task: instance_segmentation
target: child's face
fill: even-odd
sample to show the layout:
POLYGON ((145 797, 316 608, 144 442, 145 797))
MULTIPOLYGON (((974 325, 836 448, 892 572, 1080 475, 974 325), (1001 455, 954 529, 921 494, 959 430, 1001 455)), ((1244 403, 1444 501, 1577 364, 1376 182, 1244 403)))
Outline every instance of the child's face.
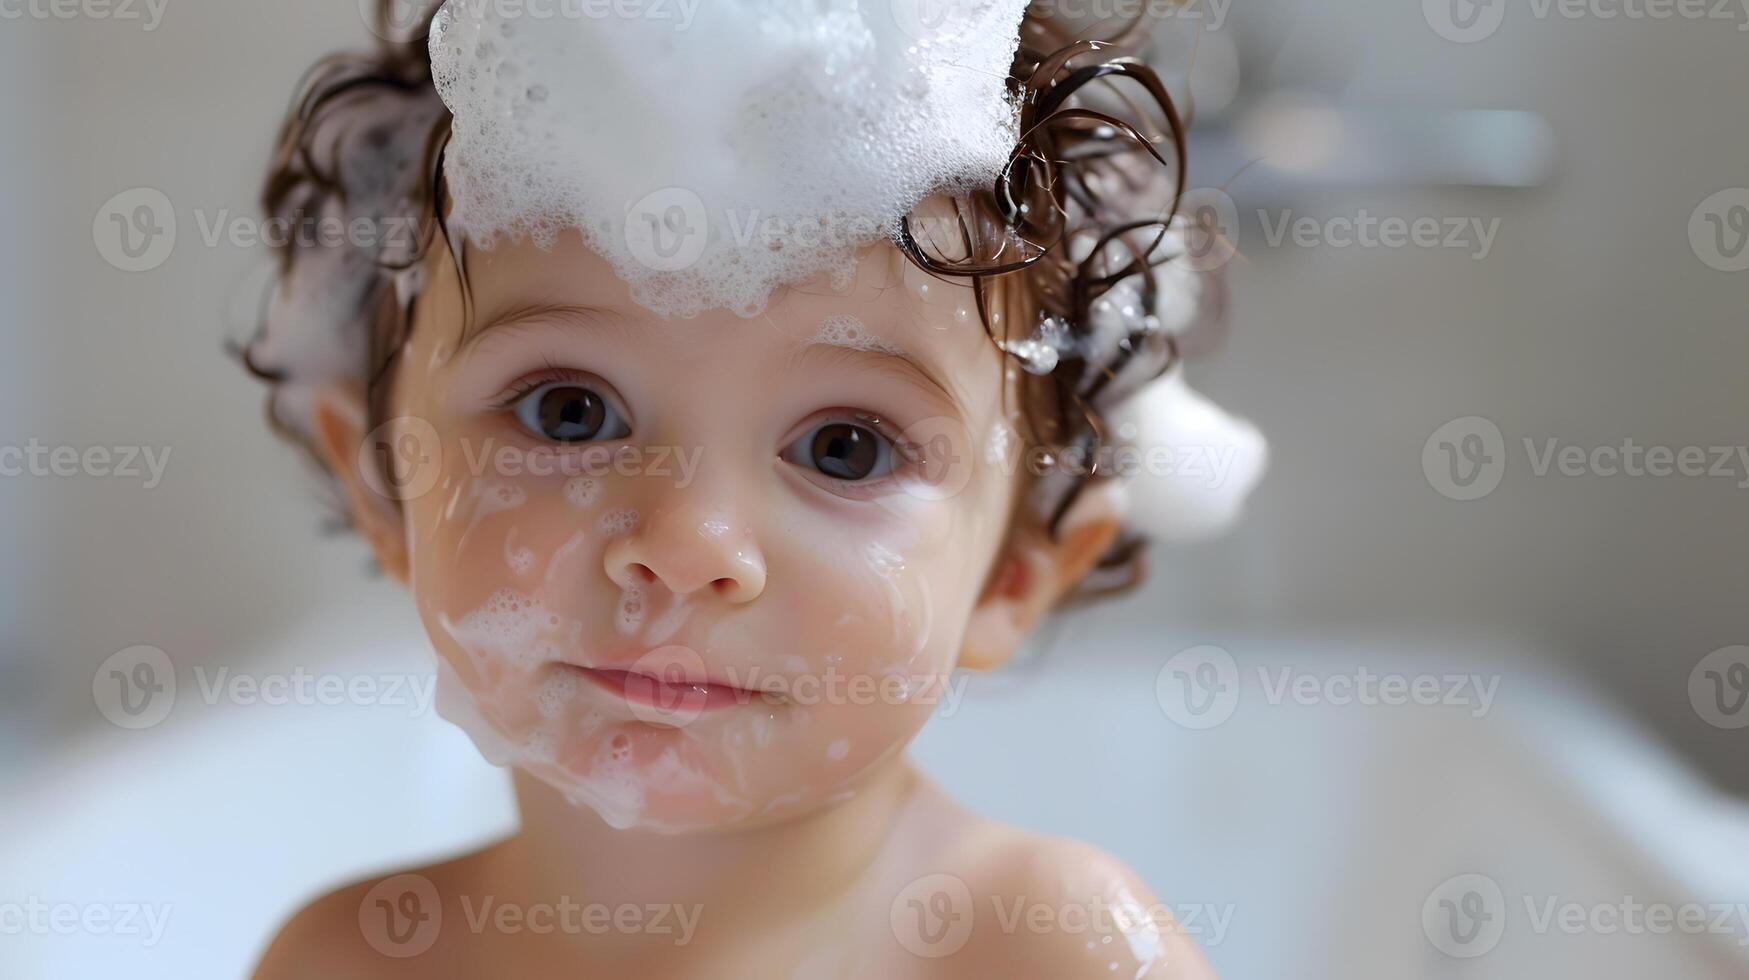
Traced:
POLYGON ((867 249, 849 292, 814 282, 775 295, 765 314, 748 320, 722 310, 687 321, 663 321, 633 303, 622 281, 573 234, 551 251, 509 244, 467 255, 471 310, 467 336, 454 266, 439 242, 391 390, 393 428, 370 439, 399 467, 408 580, 440 661, 446 715, 464 725, 490 757, 525 768, 616 825, 679 832, 753 823, 813 809, 853 791, 860 774, 904 747, 944 695, 1006 536, 1017 489, 1004 363, 980 324, 970 288, 921 274, 887 244, 867 249))

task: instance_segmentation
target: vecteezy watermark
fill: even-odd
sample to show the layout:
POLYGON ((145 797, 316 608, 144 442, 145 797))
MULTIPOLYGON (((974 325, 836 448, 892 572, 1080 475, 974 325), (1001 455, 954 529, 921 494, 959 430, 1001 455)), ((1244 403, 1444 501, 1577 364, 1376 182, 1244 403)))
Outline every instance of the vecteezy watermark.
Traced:
POLYGON ((1187 190, 1177 201, 1177 212, 1185 217, 1187 223, 1184 232, 1184 253, 1173 260, 1194 271, 1211 272, 1221 268, 1237 255, 1241 232, 1238 208, 1232 198, 1221 188, 1204 187, 1187 190))
MULTIPOLYGON (((1090 944, 1121 943, 1126 950, 1140 950, 1143 957, 1158 951, 1163 934, 1193 935, 1204 948, 1219 945, 1225 938, 1235 910, 1234 905, 1141 903, 1124 887, 1112 894, 1090 896, 1081 900, 1055 898, 1047 900, 1023 894, 987 894, 990 916, 982 920, 1004 936, 1022 934, 1085 937, 1090 944)), ((944 958, 960 951, 970 939, 980 919, 980 909, 965 881, 953 873, 934 873, 914 879, 897 893, 889 907, 889 924, 896 940, 907 951, 922 958, 944 958)))
POLYGON ((1209 31, 1219 30, 1224 25, 1233 0, 1035 0, 1028 8, 1029 12, 1047 19, 1058 17, 1069 23, 1098 23, 1113 22, 1128 23, 1147 18, 1152 21, 1185 21, 1209 31))
POLYGON ((1283 208, 1273 218, 1266 208, 1256 212, 1269 248, 1280 248, 1284 243, 1299 248, 1364 249, 1447 249, 1464 251, 1475 261, 1485 260, 1490 253, 1500 224, 1501 218, 1460 217, 1375 215, 1362 207, 1355 214, 1318 218, 1307 215, 1296 216, 1292 209, 1283 208))
POLYGON ((1259 667, 1256 672, 1263 687, 1266 702, 1272 705, 1291 703, 1303 706, 1329 705, 1458 707, 1467 709, 1474 719, 1489 713, 1502 678, 1498 674, 1454 673, 1430 674, 1377 673, 1363 666, 1354 671, 1320 675, 1286 666, 1273 673, 1266 667, 1259 667))
POLYGON ((1686 903, 1644 902, 1630 895, 1604 902, 1585 902, 1570 900, 1554 894, 1522 895, 1528 925, 1533 933, 1540 935, 1556 932, 1568 935, 1700 935, 1704 934, 1731 938, 1739 946, 1749 946, 1749 903, 1686 903))
POLYGON ((1022 442, 1007 428, 993 429, 983 440, 983 453, 973 452, 977 440, 962 421, 939 415, 906 425, 898 440, 897 453, 907 464, 897 477, 904 492, 922 499, 937 500, 953 497, 969 485, 979 464, 1008 481, 1023 473, 1035 480, 1052 476, 1085 477, 1098 474, 1126 479, 1168 480, 1207 490, 1225 486, 1239 467, 1244 446, 1236 442, 1204 442, 1146 443, 1135 441, 1139 433, 1132 423, 1117 428, 1116 439, 1092 448, 1084 445, 1046 446, 1022 442))
MULTIPOLYGON (((465 927, 470 934, 602 936, 612 934, 670 937, 675 946, 687 946, 694 937, 703 912, 702 904, 580 902, 566 895, 547 902, 509 902, 492 895, 457 895, 465 927)), ((362 936, 373 949, 388 957, 402 959, 416 957, 430 950, 441 936, 444 923, 444 903, 434 883, 422 874, 395 875, 375 884, 360 900, 357 917, 362 936)))
MULTIPOLYGON (((1261 665, 1254 671, 1265 701, 1268 705, 1391 707, 1423 706, 1465 709, 1473 719, 1488 714, 1498 693, 1501 676, 1472 673, 1424 673, 1378 672, 1362 665, 1351 671, 1313 672, 1286 665, 1276 670, 1261 665)), ((1230 718, 1241 701, 1241 673, 1232 655, 1218 646, 1200 645, 1179 652, 1163 664, 1156 678, 1156 698, 1166 716, 1183 727, 1195 730, 1214 728, 1230 718)))
POLYGON ((401 959, 416 957, 426 952, 437 942, 442 930, 443 905, 434 884, 426 877, 416 874, 402 874, 389 877, 375 884, 361 899, 357 919, 362 936, 375 951, 387 957, 401 959))
MULTIPOLYGON (((1533 477, 1664 478, 1677 477, 1731 480, 1737 489, 1749 489, 1749 445, 1680 445, 1642 444, 1629 437, 1616 444, 1581 445, 1561 442, 1557 437, 1524 437, 1521 443, 1533 477)), ((1475 500, 1496 490, 1507 469, 1508 446, 1498 426, 1481 416, 1466 416, 1443 424, 1428 437, 1421 452, 1424 476, 1436 491, 1453 500, 1475 500)))
POLYGON ((917 878, 905 886, 894 898, 889 908, 889 925, 896 939, 904 949, 916 956, 933 959, 950 956, 964 948, 972 933, 976 911, 969 886, 957 875, 938 873, 917 878))
MULTIPOLYGON (((429 714, 435 701, 435 676, 431 674, 344 674, 310 671, 300 666, 288 672, 241 672, 224 665, 214 669, 201 664, 193 669, 199 699, 210 708, 222 702, 243 707, 326 707, 355 706, 392 708, 418 718, 429 714)), ((156 647, 141 645, 124 649, 106 658, 93 674, 92 695, 101 715, 118 727, 133 730, 152 728, 168 718, 177 702, 179 687, 176 669, 166 652, 156 647)))
POLYGON ((970 674, 945 672, 908 674, 901 672, 882 674, 846 673, 829 666, 823 671, 803 671, 792 674, 753 667, 744 672, 729 668, 724 669, 724 679, 729 684, 772 702, 808 706, 831 706, 918 705, 937 706, 942 717, 953 715, 963 701, 970 674))
MULTIPOLYGON (((784 670, 768 670, 759 666, 743 669, 731 665, 712 672, 696 651, 684 645, 667 644, 648 651, 622 672, 621 681, 630 709, 639 720, 668 727, 686 727, 703 714, 714 700, 727 696, 737 705, 848 706, 858 707, 915 705, 932 707, 943 716, 955 714, 964 697, 969 676, 963 672, 908 673, 898 670, 882 673, 844 672, 829 664, 824 670, 813 670, 798 656, 784 670)), ((641 602, 641 596, 632 592, 629 602, 641 602)))
POLYGON ((1423 474, 1431 485, 1444 496, 1456 500, 1474 500, 1488 495, 1498 486, 1505 472, 1506 458, 1504 436, 1494 422, 1479 416, 1468 416, 1447 422, 1434 431, 1424 443, 1422 457, 1423 474))
POLYGON ((1698 716, 1714 727, 1730 730, 1749 727, 1749 646, 1733 645, 1714 650, 1694 665, 1688 680, 1688 691, 1691 704, 1698 716))
MULTIPOLYGON (((448 0, 451 15, 463 19, 488 17, 500 22, 523 20, 545 23, 557 20, 638 20, 671 24, 674 31, 689 30, 702 0, 448 0)), ((423 38, 425 26, 444 0, 392 0, 379 18, 378 0, 357 0, 362 20, 372 32, 387 41, 404 42, 423 38)))
MULTIPOLYGON (((1749 3, 1744 0, 1529 0, 1528 4, 1516 5, 1514 17, 1528 15, 1532 20, 1543 21, 1553 18, 1569 21, 1587 20, 1641 22, 1660 22, 1673 20, 1733 22, 1739 31, 1749 30, 1749 3)), ((1422 0, 1424 19, 1436 34, 1447 41, 1463 44, 1479 42, 1493 36, 1505 22, 1509 0, 1422 0)))
POLYGON ((22 901, 0 901, 0 935, 65 936, 79 935, 120 937, 139 940, 141 947, 154 948, 161 940, 171 918, 172 906, 167 903, 154 904, 131 902, 110 903, 54 902, 31 896, 22 901))
POLYGON ((1722 272, 1741 272, 1749 269, 1749 188, 1728 188, 1708 196, 1692 211, 1688 224, 1688 237, 1694 254, 1709 267, 1722 272))
POLYGON ((1491 877, 1479 874, 1464 874, 1449 878, 1433 889, 1424 901, 1421 918, 1424 935, 1438 951, 1455 958, 1474 958, 1492 951, 1504 935, 1506 924, 1506 901, 1501 888, 1491 877))
POLYGON ((116 269, 126 272, 143 272, 158 268, 171 256, 177 239, 177 220, 175 210, 168 196, 155 188, 141 187, 119 192, 106 201, 98 210, 93 220, 92 233, 94 243, 102 258, 116 269))
POLYGON ((212 669, 203 665, 193 668, 200 697, 208 707, 224 703, 246 707, 319 707, 366 706, 405 709, 411 717, 423 717, 430 712, 435 698, 436 674, 343 674, 309 671, 300 665, 289 672, 258 673, 233 671, 228 665, 212 669))
MULTIPOLYGON (((1082 446, 1051 447, 1010 443, 999 454, 987 452, 986 457, 1004 477, 1012 477, 1022 471, 1035 478, 1059 474, 1085 477, 1096 473, 1125 478, 1142 477, 1177 480, 1212 489, 1224 486, 1232 475, 1241 447, 1235 443, 1184 443, 1145 445, 1121 441, 1105 444, 1094 451, 1082 446)), ((1135 438, 1135 426, 1127 424, 1116 433, 1123 440, 1135 438)))
POLYGON ((1227 721, 1237 708, 1240 696, 1240 676, 1236 661, 1224 648, 1211 645, 1199 645, 1179 651, 1162 666, 1156 677, 1156 698, 1167 716, 1182 727, 1197 730, 1213 728, 1227 721))
POLYGON ((85 20, 139 23, 143 32, 151 33, 160 26, 169 0, 0 0, 0 20, 85 20))
POLYGON ((164 650, 148 645, 138 645, 113 653, 100 664, 93 676, 92 689, 94 701, 101 714, 114 725, 126 729, 142 729, 154 727, 168 717, 176 701, 177 681, 173 664, 164 650))
MULTIPOLYGON (((362 477, 373 492, 391 500, 410 501, 422 497, 437 486, 447 460, 460 459, 463 473, 473 480, 565 477, 579 489, 607 476, 661 479, 683 490, 692 484, 702 459, 703 447, 619 445, 600 443, 557 443, 527 447, 500 442, 491 437, 480 439, 464 437, 447 447, 433 423, 413 415, 390 419, 372 430, 358 446, 357 460, 362 477)), ((498 490, 513 497, 527 493, 519 487, 500 485, 498 490)))
POLYGON ((1157 946, 1161 934, 1175 933, 1196 937, 1200 947, 1218 946, 1224 939, 1235 911, 1234 905, 1141 903, 1125 891, 1114 897, 1095 897, 1082 901, 1040 901, 1024 895, 988 896, 998 931, 1007 936, 1020 933, 1102 937, 1114 937, 1118 941, 1138 940, 1137 945, 1157 946))
POLYGON ((1429 892, 1422 909, 1423 932, 1434 947, 1453 958, 1476 958, 1494 950, 1510 928, 1535 935, 1713 935, 1731 938, 1738 946, 1749 946, 1749 903, 1686 903, 1646 902, 1630 894, 1601 901, 1580 901, 1549 893, 1520 894, 1523 912, 1522 922, 1515 922, 1514 907, 1496 880, 1484 874, 1461 874, 1448 879, 1429 892))
POLYGON ((669 903, 581 903, 565 895, 552 901, 523 904, 501 901, 490 895, 478 897, 463 894, 459 899, 468 930, 477 935, 490 931, 505 934, 596 936, 612 934, 669 937, 675 947, 688 945, 694 936, 704 908, 701 904, 685 905, 669 903))
POLYGON ((152 490, 161 484, 173 447, 127 446, 94 446, 82 448, 64 445, 49 446, 33 438, 23 445, 0 445, 0 477, 72 478, 85 477, 104 479, 143 480, 142 489, 152 490))
MULTIPOLYGON (((627 206, 620 230, 627 249, 640 264, 657 272, 678 272, 696 265, 713 242, 728 250, 773 251, 854 248, 889 237, 893 230, 886 221, 853 212, 802 216, 772 213, 753 208, 713 206, 691 188, 671 186, 652 191, 627 206)), ((927 253, 939 243, 961 243, 962 233, 955 215, 915 214, 908 218, 911 235, 927 253)))
MULTIPOLYGON (((301 211, 265 218, 251 214, 235 214, 228 208, 213 210, 198 208, 191 213, 201 246, 211 249, 226 246, 237 248, 357 249, 369 252, 395 251, 409 254, 417 250, 421 238, 418 219, 410 215, 388 215, 377 218, 357 217, 350 219, 301 211)), ((93 221, 93 239, 101 258, 123 272, 147 272, 162 266, 173 254, 179 239, 179 218, 171 198, 155 188, 141 187, 117 193, 100 207, 93 221)))

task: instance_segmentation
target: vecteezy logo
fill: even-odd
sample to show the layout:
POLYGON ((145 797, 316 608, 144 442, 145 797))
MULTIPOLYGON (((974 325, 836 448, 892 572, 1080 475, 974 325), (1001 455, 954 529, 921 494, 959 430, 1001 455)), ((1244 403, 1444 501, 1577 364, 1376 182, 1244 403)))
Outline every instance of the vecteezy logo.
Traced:
POLYGON ((904 427, 901 444, 893 450, 906 457, 907 467, 900 480, 901 487, 910 495, 927 500, 941 500, 951 498, 965 489, 972 477, 971 433, 966 426, 952 418, 932 416, 904 427))
POLYGON ((359 446, 356 460, 361 478, 372 491, 389 500, 408 501, 422 497, 436 485, 441 470, 442 444, 435 427, 428 421, 411 415, 388 420, 371 431, 359 446))
POLYGON ((956 953, 966 945, 972 933, 975 911, 970 890, 963 880, 951 874, 939 873, 916 878, 896 896, 890 907, 890 925, 895 937, 903 948, 915 955, 926 958, 942 958, 956 953))
POLYGON ((1449 878, 1433 890, 1425 900, 1422 912, 1424 934, 1435 948, 1453 958, 1471 958, 1483 955, 1495 948, 1503 935, 1505 927, 1505 900, 1499 885, 1486 875, 1466 874, 1449 878))
POLYGON ((444 0, 394 0, 382 5, 382 17, 378 16, 379 0, 358 0, 358 7, 364 23, 373 34, 388 42, 405 42, 422 38, 433 10, 441 4, 444 0))
POLYGON ((1488 495, 1499 485, 1506 467, 1505 441, 1500 429, 1488 419, 1476 415, 1448 421, 1432 433, 1424 444, 1422 458, 1424 475, 1433 488, 1450 499, 1464 501, 1477 499, 1488 495))
POLYGON ((1698 715, 1710 725, 1727 730, 1749 727, 1749 646, 1735 645, 1714 650, 1696 664, 1689 677, 1688 690, 1691 704, 1698 715))
POLYGON ((1471 43, 1483 40, 1493 35, 1503 23, 1505 16, 1505 0, 1423 0, 1423 11, 1426 21, 1439 37, 1455 43, 1471 43))
POLYGON ((171 713, 176 695, 176 679, 173 665, 165 652, 153 646, 141 645, 123 649, 105 659, 94 674, 92 688, 94 700, 101 714, 118 727, 135 730, 150 728, 162 722, 171 713))
POLYGON ((175 211, 167 195, 155 188, 139 187, 118 193, 105 202, 94 218, 92 229, 93 241, 103 259, 116 269, 126 272, 145 272, 159 267, 170 257, 175 245, 177 229, 175 211))
POLYGON ((1176 260, 1194 271, 1209 272, 1222 267, 1237 254, 1240 226, 1236 204, 1226 192, 1217 188, 1197 188, 1186 192, 1178 201, 1178 211, 1189 223, 1184 232, 1185 254, 1176 260))
POLYGON ((622 677, 627 703, 634 717, 643 722, 675 728, 685 727, 697 719, 706 709, 709 696, 706 684, 700 681, 707 675, 702 657, 691 648, 679 645, 667 645, 652 650, 640 657, 622 677))
POLYGON ((385 956, 398 959, 415 957, 427 951, 435 944, 441 930, 442 905, 434 884, 421 874, 402 874, 385 879, 370 889, 359 903, 358 920, 362 935, 373 949, 385 956))
POLYGON ((1195 730, 1205 730, 1222 724, 1235 712, 1240 696, 1238 666, 1230 654, 1219 646, 1201 645, 1180 651, 1163 665, 1156 678, 1156 697, 1165 714, 1180 726, 1195 730))
POLYGON ((951 41, 974 26, 973 14, 977 12, 979 5, 976 0, 893 0, 890 10, 893 20, 902 33, 914 40, 951 41))
POLYGON ((655 271, 672 272, 689 268, 701 258, 709 239, 708 211, 699 195, 685 188, 669 187, 649 193, 627 208, 623 232, 627 247, 638 262, 655 271))
POLYGON ((1692 250, 1706 265, 1718 271, 1737 272, 1749 269, 1749 188, 1729 188, 1712 194, 1700 203, 1692 213, 1688 225, 1688 234, 1692 250))

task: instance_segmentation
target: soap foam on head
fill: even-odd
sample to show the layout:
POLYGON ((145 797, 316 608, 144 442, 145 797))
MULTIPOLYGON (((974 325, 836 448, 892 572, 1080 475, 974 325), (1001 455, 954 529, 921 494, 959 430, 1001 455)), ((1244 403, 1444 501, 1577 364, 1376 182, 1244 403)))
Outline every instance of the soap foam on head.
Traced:
POLYGON ((710 0, 683 31, 667 20, 644 17, 517 17, 499 4, 449 0, 433 22, 430 45, 435 83, 454 118, 444 172, 454 204, 450 227, 483 248, 506 236, 546 245, 573 227, 629 283, 634 299, 662 316, 685 317, 716 307, 751 316, 761 310, 774 286, 826 273, 847 282, 859 247, 897 233, 901 218, 928 194, 990 183, 1017 141, 1017 114, 1005 91, 1026 0, 957 0, 942 11, 912 0, 710 0))

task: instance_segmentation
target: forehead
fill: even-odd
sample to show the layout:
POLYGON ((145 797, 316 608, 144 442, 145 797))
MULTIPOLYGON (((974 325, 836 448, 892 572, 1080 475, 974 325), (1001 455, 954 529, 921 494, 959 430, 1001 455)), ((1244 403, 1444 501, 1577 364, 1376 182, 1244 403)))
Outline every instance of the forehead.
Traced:
POLYGON ((465 342, 522 312, 555 306, 597 308, 631 327, 642 341, 674 351, 734 348, 746 355, 789 355, 811 345, 841 343, 860 333, 863 348, 905 353, 943 373, 999 373, 1000 357, 987 337, 969 283, 937 278, 917 268, 892 245, 882 242, 862 249, 849 282, 835 285, 827 275, 776 289, 761 314, 745 318, 718 308, 684 320, 666 320, 639 305, 608 262, 586 246, 577 232, 567 231, 547 250, 526 242, 501 242, 489 251, 469 246, 465 259, 470 308, 465 342))

